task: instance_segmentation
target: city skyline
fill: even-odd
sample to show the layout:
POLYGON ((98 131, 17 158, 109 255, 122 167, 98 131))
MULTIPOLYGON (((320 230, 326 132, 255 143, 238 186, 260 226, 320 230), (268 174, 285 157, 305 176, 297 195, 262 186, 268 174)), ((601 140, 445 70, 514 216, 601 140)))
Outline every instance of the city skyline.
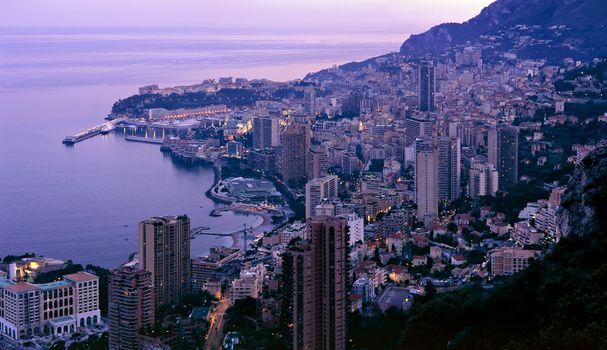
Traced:
POLYGON ((0 64, 0 160, 0 340, 0 349, 106 350, 179 349, 384 350, 607 349, 607 295, 599 292, 605 284, 607 161, 607 60, 605 0, 497 0, 486 8, 486 0, 326 0, 292 0, 120 1, 33 0, 30 8, 12 2, 0 5, 0 64))

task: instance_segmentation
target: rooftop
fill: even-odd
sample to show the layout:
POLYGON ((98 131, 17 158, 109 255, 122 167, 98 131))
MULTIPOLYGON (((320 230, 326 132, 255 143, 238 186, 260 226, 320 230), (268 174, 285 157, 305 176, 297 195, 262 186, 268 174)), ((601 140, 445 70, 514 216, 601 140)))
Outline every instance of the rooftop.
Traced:
POLYGON ((35 285, 30 283, 24 282, 18 282, 20 283, 13 284, 6 287, 5 289, 14 293, 22 293, 36 290, 39 288, 35 285))
POLYGON ((392 306, 402 309, 403 303, 413 303, 413 298, 411 294, 407 288, 399 287, 393 287, 391 286, 386 289, 379 299, 378 302, 379 307, 384 311, 392 306))
POLYGON ((210 309, 207 307, 195 307, 194 309, 193 307, 191 314, 190 313, 190 318, 195 319, 203 319, 207 317, 209 313, 210 309))
POLYGON ((12 285, 14 282, 6 278, 0 278, 0 288, 12 285))
POLYGON ((52 282, 43 284, 40 284, 37 286, 43 290, 47 290, 69 285, 73 282, 65 280, 61 280, 61 281, 52 282))
POLYGON ((76 282, 81 282, 97 280, 98 278, 97 276, 83 271, 78 272, 73 274, 65 275, 64 278, 76 282))

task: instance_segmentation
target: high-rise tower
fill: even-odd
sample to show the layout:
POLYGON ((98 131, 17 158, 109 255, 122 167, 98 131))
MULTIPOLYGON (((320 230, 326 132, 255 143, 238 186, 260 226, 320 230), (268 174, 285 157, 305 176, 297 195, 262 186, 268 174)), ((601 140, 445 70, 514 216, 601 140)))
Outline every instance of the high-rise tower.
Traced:
POLYGON ((415 177, 415 184, 417 208, 417 216, 418 220, 423 221, 426 226, 438 217, 438 152, 436 148, 428 144, 420 144, 416 152, 415 177))
POLYGON ((137 269, 134 267, 123 266, 110 271, 108 279, 109 301, 108 313, 109 327, 109 350, 140 350, 139 337, 140 329, 145 326, 152 326, 154 323, 154 304, 153 281, 151 272, 137 269))
POLYGON ((281 136, 282 158, 282 172, 283 180, 289 184, 294 184, 305 179, 306 175, 306 160, 309 148, 310 148, 310 138, 311 134, 309 126, 307 124, 295 123, 288 126, 281 136))
POLYGON ((346 320, 348 304, 347 291, 347 221, 342 218, 321 216, 311 218, 308 222, 308 232, 309 240, 295 242, 289 249, 285 255, 285 259, 290 259, 292 277, 288 280, 293 284, 288 289, 292 291, 293 343, 293 350, 344 350, 346 346, 346 320))
POLYGON ((253 148, 258 149, 265 149, 277 146, 279 145, 279 124, 278 119, 273 118, 265 116, 267 117, 257 117, 253 118, 253 148))
POLYGON ((438 185, 438 199, 441 200, 453 201, 459 198, 461 190, 461 154, 460 139, 456 137, 441 137, 437 140, 438 160, 438 185))
POLYGON ((304 112, 309 116, 315 116, 316 114, 316 97, 315 90, 313 86, 309 86, 311 87, 306 88, 304 92, 304 112))
POLYGON ((499 179, 498 186, 500 190, 506 190, 515 185, 518 181, 518 127, 503 125, 489 130, 488 135, 488 162, 496 167, 499 179))
POLYGON ((190 219, 184 215, 180 216, 155 217, 139 223, 139 265, 141 269, 151 272, 154 283, 154 289, 155 303, 157 307, 168 304, 175 304, 180 302, 182 296, 189 291, 191 270, 190 259, 190 219))
POLYGON ((436 81, 435 77, 436 71, 434 65, 430 62, 422 62, 418 69, 418 100, 419 110, 423 112, 431 112, 435 111, 435 103, 436 81))

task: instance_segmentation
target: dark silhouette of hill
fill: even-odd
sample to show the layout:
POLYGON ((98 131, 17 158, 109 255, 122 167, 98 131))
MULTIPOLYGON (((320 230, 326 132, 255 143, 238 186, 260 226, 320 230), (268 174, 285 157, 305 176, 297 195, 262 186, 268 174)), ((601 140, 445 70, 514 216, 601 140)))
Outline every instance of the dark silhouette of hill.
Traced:
POLYGON ((488 289, 476 284, 454 292, 437 294, 429 298, 418 300, 409 314, 399 314, 392 309, 385 314, 376 314, 372 320, 363 319, 356 315, 351 320, 352 349, 463 350, 524 350, 607 349, 607 201, 607 148, 599 148, 588 156, 576 170, 568 185, 559 214, 559 219, 564 236, 551 252, 531 264, 529 268, 511 277, 498 280, 494 288, 488 289), (372 341, 381 338, 385 341, 372 341))
POLYGON ((515 53, 520 53, 522 57, 535 58, 550 58, 556 54, 565 53, 577 58, 599 57, 607 54, 607 1, 603 0, 497 0, 486 8, 477 16, 463 23, 446 23, 438 25, 423 33, 412 36, 401 45, 400 53, 412 56, 436 56, 453 47, 468 44, 478 44, 482 36, 491 35, 498 35, 498 44, 501 39, 506 45, 500 46, 510 49, 509 41, 517 40, 522 34, 543 39, 535 45, 525 45, 521 48, 514 48, 515 53), (518 33, 511 30, 519 25, 528 26, 539 26, 535 31, 518 33), (566 28, 547 30, 554 26, 566 26, 566 28), (528 46, 540 46, 534 50, 528 46), (546 38, 552 43, 545 43, 546 38))

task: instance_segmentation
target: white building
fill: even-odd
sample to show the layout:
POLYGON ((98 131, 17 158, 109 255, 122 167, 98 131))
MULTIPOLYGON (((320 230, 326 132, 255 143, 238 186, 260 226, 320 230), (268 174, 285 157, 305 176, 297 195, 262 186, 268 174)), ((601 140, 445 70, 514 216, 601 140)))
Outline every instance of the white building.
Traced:
POLYGON ((287 244, 294 238, 307 239, 307 227, 305 223, 300 221, 296 221, 287 227, 280 231, 280 240, 282 244, 287 244))
POLYGON ((538 244, 543 237, 543 233, 539 231, 536 227, 531 226, 528 221, 523 221, 514 223, 514 229, 512 230, 511 237, 518 245, 522 246, 527 245, 538 244))
POLYGON ((536 217, 537 211, 541 208, 542 204, 538 202, 528 202, 525 208, 519 213, 518 218, 524 220, 529 220, 536 217))
POLYGON ((329 200, 336 199, 338 195, 339 178, 335 175, 329 175, 317 178, 308 182, 305 187, 305 211, 306 219, 313 217, 315 207, 320 204, 325 200, 329 200))
POLYGON ((366 277, 361 277, 355 281, 352 287, 352 293, 358 294, 362 296, 364 302, 373 302, 376 296, 375 293, 374 283, 366 277))
POLYGON ((470 179, 469 190, 469 194, 472 199, 480 196, 494 196, 498 189, 498 173, 493 164, 473 162, 469 172, 470 179))
POLYGON ((258 298, 262 290, 262 286, 266 271, 264 265, 261 264, 241 271, 239 278, 232 281, 230 292, 231 300, 233 301, 249 297, 254 298, 258 298))
POLYGON ((314 209, 315 216, 335 216, 336 214, 336 207, 333 203, 326 201, 316 206, 314 209))
POLYGON ((355 213, 351 213, 346 215, 340 215, 347 219, 348 230, 349 236, 349 245, 351 246, 355 245, 356 242, 360 241, 364 243, 364 220, 355 213))
POLYGON ((36 335, 61 335, 74 333, 80 327, 85 327, 98 324, 100 320, 99 299, 99 277, 85 272, 78 272, 70 275, 65 275, 63 280, 44 284, 36 284, 25 282, 16 282, 6 279, 0 279, 0 334, 12 339, 17 340, 36 335))

